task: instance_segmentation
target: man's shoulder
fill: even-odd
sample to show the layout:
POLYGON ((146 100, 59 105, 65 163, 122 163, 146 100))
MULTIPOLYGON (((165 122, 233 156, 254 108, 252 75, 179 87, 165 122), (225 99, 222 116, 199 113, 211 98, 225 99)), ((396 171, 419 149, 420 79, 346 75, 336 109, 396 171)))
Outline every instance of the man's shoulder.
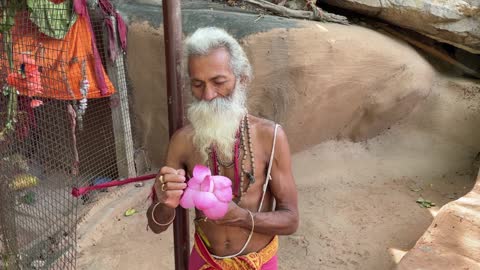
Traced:
POLYGON ((193 127, 190 125, 186 125, 176 131, 171 138, 170 141, 171 144, 175 144, 184 145, 182 146, 188 145, 188 142, 191 142, 191 139, 193 135, 193 127))
MULTIPOLYGON (((272 141, 274 136, 275 128, 275 127, 277 123, 271 120, 259 117, 253 116, 249 116, 251 120, 253 125, 255 126, 256 132, 261 139, 261 140, 265 142, 272 141)), ((281 134, 280 133, 284 135, 284 133, 281 127, 281 125, 277 131, 277 135, 281 134)))
POLYGON ((251 121, 258 125, 265 126, 271 126, 276 125, 274 124, 276 123, 271 120, 257 116, 251 115, 249 115, 249 117, 250 121, 251 121))
POLYGON ((175 132, 170 139, 169 146, 168 155, 172 157, 172 160, 175 160, 176 164, 183 164, 188 157, 188 154, 192 152, 193 145, 192 143, 193 129, 190 125, 186 125, 175 132))
POLYGON ((193 129, 192 125, 188 124, 180 128, 175 132, 173 136, 181 138, 187 138, 192 136, 193 134, 193 129))

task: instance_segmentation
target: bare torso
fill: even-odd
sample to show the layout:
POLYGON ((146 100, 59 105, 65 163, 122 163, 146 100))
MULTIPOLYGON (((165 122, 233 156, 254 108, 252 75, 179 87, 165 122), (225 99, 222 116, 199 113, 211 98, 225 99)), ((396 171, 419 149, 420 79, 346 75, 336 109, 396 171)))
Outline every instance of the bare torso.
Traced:
MULTIPOLYGON (((272 148, 274 128, 274 123, 266 120, 250 116, 250 125, 255 161, 255 182, 251 184, 238 205, 253 212, 257 212, 262 196, 262 187, 265 182, 268 165, 272 148)), ((214 254, 220 256, 225 256, 234 254, 241 250, 247 240, 250 230, 238 227, 219 225, 209 220, 205 221, 201 218, 205 217, 202 212, 197 210, 196 213, 196 223, 204 233, 211 245, 209 251, 214 254)), ((250 242, 243 254, 259 251, 271 241, 274 235, 254 233, 250 242)), ((185 149, 192 154, 188 155, 183 163, 188 174, 192 176, 192 171, 195 165, 203 163, 200 153, 197 152, 190 139, 186 140, 189 144, 185 149)), ((267 189, 263 205, 261 212, 271 211, 274 199, 269 189, 267 189)), ((221 167, 222 175, 234 180, 234 169, 221 167)), ((187 126, 185 129, 185 135, 191 138, 193 132, 193 128, 187 126)), ((246 161, 246 170, 251 171, 251 163, 248 158, 246 161)), ((248 183, 248 179, 244 179, 244 191, 247 187, 248 183)))

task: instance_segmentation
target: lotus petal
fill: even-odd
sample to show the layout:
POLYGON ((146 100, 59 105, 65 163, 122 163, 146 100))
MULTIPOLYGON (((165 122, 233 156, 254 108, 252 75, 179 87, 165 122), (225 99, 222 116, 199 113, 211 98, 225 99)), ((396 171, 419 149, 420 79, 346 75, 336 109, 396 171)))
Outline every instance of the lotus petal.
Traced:
POLYGON ((197 178, 202 182, 206 176, 210 176, 211 174, 211 172, 209 168, 205 166, 201 165, 196 165, 193 170, 193 177, 196 178, 197 178))
POLYGON ((212 176, 206 176, 202 183, 201 183, 200 187, 200 191, 207 192, 213 192, 215 186, 212 178, 210 177, 212 176))
POLYGON ((216 220, 224 217, 228 210, 228 203, 221 202, 217 202, 214 207, 213 207, 203 210, 203 212, 209 219, 216 220))
POLYGON ((194 197, 198 191, 195 190, 190 188, 186 188, 180 200, 180 205, 184 208, 194 208, 195 206, 194 201, 194 197))
POLYGON ((202 210, 213 207, 214 206, 219 202, 218 200, 213 193, 207 192, 203 192, 199 191, 194 193, 193 200, 195 205, 198 209, 202 210))
POLYGON ((215 185, 215 189, 219 188, 223 188, 230 187, 232 186, 232 182, 229 178, 224 176, 217 175, 215 176, 211 176, 215 185))
POLYGON ((187 183, 189 189, 190 188, 197 190, 200 190, 201 182, 198 178, 193 177, 189 179, 187 183))
POLYGON ((231 186, 226 188, 220 189, 215 188, 217 189, 214 190, 214 194, 219 201, 227 203, 231 201, 233 197, 232 190, 231 186))

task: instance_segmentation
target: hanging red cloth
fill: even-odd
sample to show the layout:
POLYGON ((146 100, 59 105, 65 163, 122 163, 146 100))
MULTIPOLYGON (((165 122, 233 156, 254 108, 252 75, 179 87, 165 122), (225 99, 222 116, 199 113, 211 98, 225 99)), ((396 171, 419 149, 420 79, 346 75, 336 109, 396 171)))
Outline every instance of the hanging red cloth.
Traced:
POLYGON ((127 27, 120 14, 116 11, 112 5, 109 0, 99 0, 99 5, 102 11, 105 18, 104 22, 106 23, 109 39, 109 53, 110 59, 113 63, 115 61, 117 56, 122 52, 120 51, 127 52, 127 27), (120 42, 121 50, 117 50, 117 40, 115 40, 115 34, 116 30, 118 33, 118 37, 120 42), (110 16, 115 17, 116 25, 117 29, 115 29, 115 24, 114 26, 111 19, 110 21, 110 16))

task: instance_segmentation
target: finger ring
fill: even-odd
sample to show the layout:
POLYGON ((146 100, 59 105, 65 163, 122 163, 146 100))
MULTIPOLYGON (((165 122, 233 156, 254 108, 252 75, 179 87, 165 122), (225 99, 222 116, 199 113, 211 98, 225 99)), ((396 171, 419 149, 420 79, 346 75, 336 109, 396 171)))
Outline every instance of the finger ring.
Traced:
POLYGON ((161 191, 165 192, 167 190, 166 187, 165 183, 162 183, 161 187, 161 191))
POLYGON ((160 175, 159 179, 162 184, 165 184, 164 179, 164 175, 160 175))

